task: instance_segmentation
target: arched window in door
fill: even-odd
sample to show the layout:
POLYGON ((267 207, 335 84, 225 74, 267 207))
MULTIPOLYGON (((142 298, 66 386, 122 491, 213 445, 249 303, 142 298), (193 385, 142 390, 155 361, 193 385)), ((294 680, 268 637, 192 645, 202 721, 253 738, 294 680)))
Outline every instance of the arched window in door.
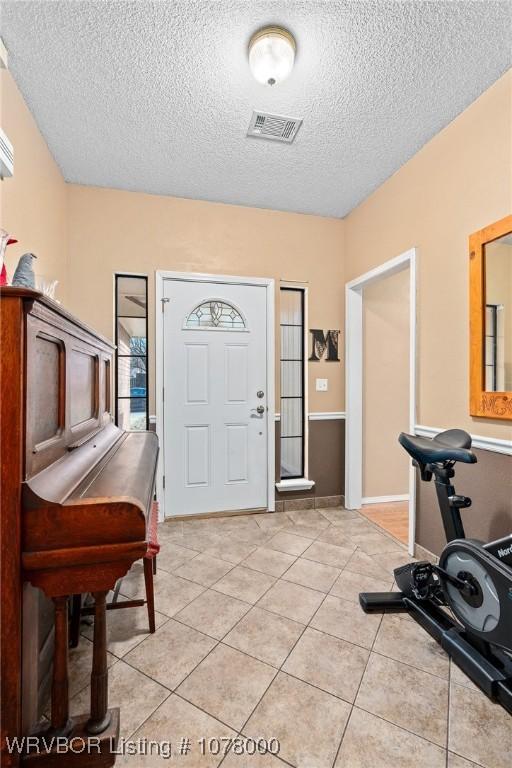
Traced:
POLYGON ((190 329, 213 329, 236 330, 246 330, 246 323, 240 312, 237 308, 225 301, 216 299, 208 299, 194 308, 187 317, 185 323, 185 328, 190 329))

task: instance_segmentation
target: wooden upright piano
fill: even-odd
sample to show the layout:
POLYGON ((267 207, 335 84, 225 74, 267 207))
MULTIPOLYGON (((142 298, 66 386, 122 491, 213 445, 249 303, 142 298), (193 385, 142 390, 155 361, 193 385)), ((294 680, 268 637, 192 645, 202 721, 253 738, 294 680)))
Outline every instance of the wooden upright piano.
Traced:
POLYGON ((55 303, 35 291, 13 287, 0 288, 1 543, 1 764, 5 767, 28 763, 45 765, 110 766, 115 762, 114 750, 119 730, 119 710, 108 710, 105 603, 108 591, 147 550, 147 521, 153 498, 158 446, 154 432, 124 432, 112 422, 112 344, 55 303), (91 712, 77 718, 69 718, 67 658, 68 650, 68 602, 71 595, 91 592, 95 600, 93 658, 91 680, 91 712), (51 722, 45 734, 79 739, 94 735, 101 749, 56 754, 55 750, 8 749, 14 738, 37 732, 47 679, 51 682, 51 722))

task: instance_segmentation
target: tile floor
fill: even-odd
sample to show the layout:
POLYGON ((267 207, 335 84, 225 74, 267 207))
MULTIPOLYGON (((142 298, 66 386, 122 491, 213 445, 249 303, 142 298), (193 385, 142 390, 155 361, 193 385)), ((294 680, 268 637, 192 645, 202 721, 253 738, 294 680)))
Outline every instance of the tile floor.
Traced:
MULTIPOLYGON (((358 605, 359 590, 385 591, 392 587, 392 567, 408 559, 403 546, 356 512, 330 509, 165 523, 160 526, 161 551, 155 585, 157 632, 148 636, 145 608, 108 613, 110 705, 121 707, 121 735, 130 741, 147 740, 171 743, 171 759, 155 754, 118 757, 117 763, 135 768, 160 765, 236 768, 279 768, 287 765, 309 768, 511 768, 512 720, 501 708, 489 702, 411 619, 402 615, 366 616, 358 605), (239 741, 224 755, 224 743, 237 738, 254 747, 253 739, 279 740, 279 756, 237 754, 239 741), (201 754, 201 738, 219 754, 201 754), (189 754, 179 755, 181 739, 190 740, 189 754)), ((84 627, 81 645, 70 654, 72 713, 88 711, 87 671, 91 654, 91 627, 84 627)), ((121 592, 129 596, 144 596, 142 569, 138 563, 123 581, 121 592)))

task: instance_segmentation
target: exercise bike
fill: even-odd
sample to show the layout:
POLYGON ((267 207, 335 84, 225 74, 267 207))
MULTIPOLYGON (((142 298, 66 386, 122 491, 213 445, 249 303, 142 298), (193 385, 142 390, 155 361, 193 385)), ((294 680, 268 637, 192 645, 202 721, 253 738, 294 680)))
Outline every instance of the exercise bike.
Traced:
POLYGON ((442 432, 432 439, 400 434, 399 442, 410 455, 423 480, 429 482, 434 476, 438 501, 447 541, 437 566, 427 561, 410 563, 395 569, 394 576, 400 592, 384 593, 360 593, 360 605, 366 613, 384 612, 395 613, 407 612, 437 641, 454 661, 489 698, 499 703, 512 715, 512 535, 487 544, 466 538, 460 510, 471 506, 471 498, 456 494, 452 482, 456 462, 472 464, 478 460, 471 449, 471 436, 464 431, 455 429, 442 432))

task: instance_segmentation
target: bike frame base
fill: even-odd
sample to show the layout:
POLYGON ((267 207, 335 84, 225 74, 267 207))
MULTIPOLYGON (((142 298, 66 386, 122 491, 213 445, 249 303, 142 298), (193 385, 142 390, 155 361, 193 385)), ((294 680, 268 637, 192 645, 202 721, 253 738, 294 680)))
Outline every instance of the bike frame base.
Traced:
POLYGON ((512 661, 495 649, 487 649, 484 655, 476 646, 485 646, 479 638, 473 637, 445 611, 440 607, 427 600, 420 601, 398 592, 390 593, 361 593, 359 597, 360 604, 365 613, 407 613, 431 635, 470 679, 492 700, 502 705, 512 715, 512 661))

